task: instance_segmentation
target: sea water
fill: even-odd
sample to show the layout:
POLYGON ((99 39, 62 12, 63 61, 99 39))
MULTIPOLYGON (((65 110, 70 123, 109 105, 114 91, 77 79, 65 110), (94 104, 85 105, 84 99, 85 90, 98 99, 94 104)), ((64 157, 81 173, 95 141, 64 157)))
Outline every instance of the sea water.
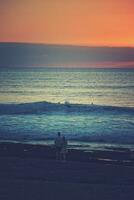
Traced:
POLYGON ((76 68, 68 69, 60 68, 36 67, 32 68, 8 68, 0 69, 0 139, 3 140, 16 141, 39 142, 43 143, 43 141, 54 138, 58 130, 70 140, 84 142, 110 143, 127 144, 134 143, 134 69, 88 69, 76 68))

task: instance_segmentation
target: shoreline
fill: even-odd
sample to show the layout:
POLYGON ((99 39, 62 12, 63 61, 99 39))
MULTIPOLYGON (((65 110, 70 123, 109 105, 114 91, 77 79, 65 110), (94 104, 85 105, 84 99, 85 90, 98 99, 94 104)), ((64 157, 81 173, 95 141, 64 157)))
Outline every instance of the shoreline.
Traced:
POLYGON ((67 155, 67 161, 56 160, 56 158, 54 146, 48 145, 38 145, 4 142, 6 143, 0 143, 0 199, 5 200, 15 199, 24 200, 40 200, 44 199, 49 200, 83 200, 98 200, 102 199, 115 200, 133 200, 134 194, 134 160, 131 159, 130 155, 130 151, 123 149, 120 151, 117 149, 113 151, 107 149, 107 151, 98 150, 90 151, 92 152, 76 149, 69 149, 67 155))
MULTIPOLYGON (((92 149, 91 147, 87 150, 88 149, 72 148, 71 149, 71 145, 68 149, 67 157, 67 161, 89 162, 94 163, 100 163, 115 164, 120 165, 122 164, 128 166, 134 166, 134 159, 132 153, 133 153, 129 148, 117 147, 105 147, 105 149, 92 149)), ((55 149, 54 145, 50 144, 48 145, 22 143, 18 142, 15 143, 7 141, 2 141, 4 142, 0 142, 0 157, 11 157, 32 158, 37 158, 49 160, 55 160, 55 149)))
POLYGON ((119 152, 118 151, 114 152, 109 151, 105 152, 101 151, 87 152, 80 150, 69 149, 66 162, 60 161, 55 159, 55 149, 51 146, 21 144, 3 143, 0 146, 0 199, 5 200, 15 199, 24 200, 40 200, 44 199, 49 200, 76 200, 74 199, 81 200, 98 200, 102 199, 115 200, 133 200, 134 194, 134 161, 128 162, 124 162, 124 160, 128 154, 119 152), (115 161, 109 158, 119 158, 115 161))

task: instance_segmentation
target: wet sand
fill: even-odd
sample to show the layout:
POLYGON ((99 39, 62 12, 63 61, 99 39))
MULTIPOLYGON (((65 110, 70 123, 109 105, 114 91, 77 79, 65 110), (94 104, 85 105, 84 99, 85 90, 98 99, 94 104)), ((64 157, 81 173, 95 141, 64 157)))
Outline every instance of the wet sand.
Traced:
POLYGON ((132 160, 129 160, 129 152, 127 150, 122 153, 121 151, 113 152, 109 151, 105 152, 89 152, 87 153, 80 150, 69 150, 66 162, 55 160, 55 153, 54 148, 47 146, 31 145, 15 144, 5 143, 0 145, 0 200, 6 200, 10 199, 19 200, 43 200, 41 199, 56 200, 93 200, 99 199, 108 200, 134 200, 134 165, 132 160), (111 158, 116 158, 114 162, 111 158), (123 160, 128 160, 127 163, 123 160))

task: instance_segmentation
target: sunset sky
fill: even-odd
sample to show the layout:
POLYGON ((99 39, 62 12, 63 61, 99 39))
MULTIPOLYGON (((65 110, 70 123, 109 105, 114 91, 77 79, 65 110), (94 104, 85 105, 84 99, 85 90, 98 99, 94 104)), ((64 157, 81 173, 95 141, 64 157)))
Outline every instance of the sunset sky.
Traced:
POLYGON ((66 0, 0 0, 0 42, 28 42, 39 43, 62 44, 69 44, 93 46, 123 46, 134 47, 134 0, 66 0))

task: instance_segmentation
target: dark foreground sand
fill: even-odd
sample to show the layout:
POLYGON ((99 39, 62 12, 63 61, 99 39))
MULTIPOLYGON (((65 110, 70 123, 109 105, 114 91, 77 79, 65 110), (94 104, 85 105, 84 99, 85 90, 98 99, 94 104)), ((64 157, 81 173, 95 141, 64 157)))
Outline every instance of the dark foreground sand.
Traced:
POLYGON ((0 147, 0 200, 45 200, 95 200, 99 199, 108 200, 134 200, 134 168, 133 163, 129 164, 125 164, 122 162, 101 162, 96 159, 91 158, 88 160, 89 155, 79 151, 74 151, 70 150, 68 154, 68 161, 64 162, 60 161, 56 161, 54 158, 54 150, 49 147, 37 147, 26 145, 19 145, 1 144, 0 147), (82 154, 84 159, 84 160, 79 159, 82 154))

